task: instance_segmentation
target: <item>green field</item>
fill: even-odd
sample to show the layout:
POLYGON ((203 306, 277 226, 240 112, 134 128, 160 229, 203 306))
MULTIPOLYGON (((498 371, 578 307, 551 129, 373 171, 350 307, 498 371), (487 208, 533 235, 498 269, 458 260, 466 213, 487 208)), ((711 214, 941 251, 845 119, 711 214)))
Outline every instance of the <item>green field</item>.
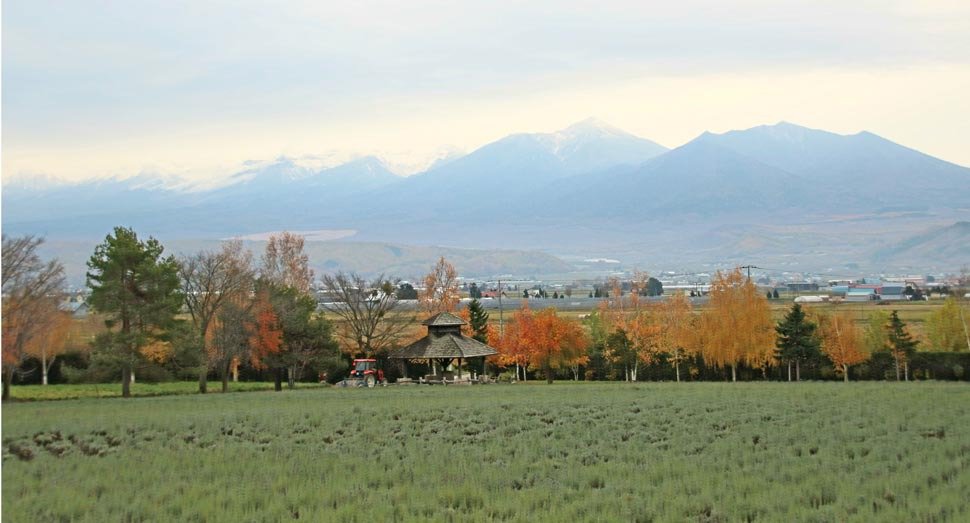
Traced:
POLYGON ((968 521, 970 514, 970 389, 964 383, 683 383, 525 384, 472 387, 392 387, 373 389, 307 389, 298 391, 13 403, 3 407, 2 519, 8 521, 708 521, 968 521))

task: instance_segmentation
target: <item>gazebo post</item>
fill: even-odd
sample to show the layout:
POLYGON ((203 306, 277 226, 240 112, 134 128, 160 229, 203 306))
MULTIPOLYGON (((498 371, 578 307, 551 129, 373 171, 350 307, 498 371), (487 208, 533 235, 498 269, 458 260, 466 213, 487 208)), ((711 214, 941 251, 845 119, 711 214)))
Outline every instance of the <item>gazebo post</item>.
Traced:
POLYGON ((462 358, 459 357, 458 360, 458 378, 460 379, 462 376, 462 358))

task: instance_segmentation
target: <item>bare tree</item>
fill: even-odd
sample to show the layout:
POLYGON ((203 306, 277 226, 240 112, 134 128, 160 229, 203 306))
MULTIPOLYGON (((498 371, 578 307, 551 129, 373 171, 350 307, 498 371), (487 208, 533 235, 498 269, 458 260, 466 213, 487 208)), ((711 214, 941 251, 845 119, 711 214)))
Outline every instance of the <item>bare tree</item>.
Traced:
POLYGON ((279 237, 271 235, 262 258, 261 277, 265 280, 282 287, 293 287, 303 294, 309 294, 314 272, 308 267, 308 257, 304 252, 304 238, 284 231, 279 237))
POLYGON ((382 275, 370 281, 354 273, 346 274, 341 272, 333 276, 328 275, 323 278, 324 288, 335 301, 327 310, 338 317, 337 334, 342 339, 347 350, 356 354, 370 356, 387 348, 398 340, 411 325, 412 318, 398 317, 391 317, 398 304, 395 294, 396 286, 382 275))
POLYGON ((198 338, 202 359, 202 367, 199 377, 199 391, 203 393, 207 392, 207 373, 220 360, 214 357, 213 348, 210 342, 210 331, 213 321, 227 303, 242 296, 247 296, 251 292, 254 273, 251 264, 251 252, 243 250, 241 241, 236 240, 223 243, 222 248, 219 252, 202 251, 181 261, 179 274, 184 295, 185 305, 191 317, 198 338))
POLYGON ((9 399, 11 384, 15 370, 32 350, 39 346, 46 359, 46 345, 52 343, 51 334, 63 330, 53 327, 61 318, 59 307, 65 282, 63 267, 56 259, 44 263, 36 252, 37 247, 43 243, 43 239, 31 236, 12 238, 2 235, 2 328, 3 400, 9 399))

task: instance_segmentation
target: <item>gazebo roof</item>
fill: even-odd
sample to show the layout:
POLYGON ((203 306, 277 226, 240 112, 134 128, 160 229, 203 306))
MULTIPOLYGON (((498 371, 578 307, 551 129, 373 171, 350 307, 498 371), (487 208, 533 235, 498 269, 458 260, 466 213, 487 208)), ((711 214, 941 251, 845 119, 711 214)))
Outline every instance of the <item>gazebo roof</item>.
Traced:
POLYGON ((447 312, 441 312, 422 322, 422 325, 429 326, 444 326, 465 325, 468 323, 459 317, 447 312))
MULTIPOLYGON (((435 335, 431 334, 404 347, 389 351, 388 358, 395 359, 432 359, 455 358, 469 358, 486 356, 498 354, 497 350, 472 338, 456 333, 435 335)), ((440 314, 427 321, 435 320, 440 314)), ((460 319, 448 314, 453 318, 460 319)))

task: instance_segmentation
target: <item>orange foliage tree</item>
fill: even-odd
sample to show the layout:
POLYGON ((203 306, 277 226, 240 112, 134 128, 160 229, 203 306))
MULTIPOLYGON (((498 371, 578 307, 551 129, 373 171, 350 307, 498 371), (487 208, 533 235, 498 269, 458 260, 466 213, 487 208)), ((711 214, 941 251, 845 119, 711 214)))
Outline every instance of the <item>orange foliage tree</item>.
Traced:
POLYGON ((680 294, 672 296, 667 300, 658 305, 656 314, 660 328, 658 339, 659 350, 667 355, 668 361, 675 367, 676 381, 680 382, 680 367, 681 363, 693 356, 696 351, 695 320, 690 302, 686 296, 680 294))
POLYGON ((522 369, 523 381, 527 380, 527 370, 530 363, 531 352, 529 348, 529 341, 532 337, 535 326, 534 314, 529 307, 528 300, 523 300, 520 309, 514 313, 511 321, 504 325, 503 331, 496 344, 501 353, 498 359, 500 364, 504 366, 514 365, 516 378, 519 379, 519 370, 522 369))
POLYGON ((849 367, 866 361, 870 356, 864 350, 863 334, 851 316, 845 313, 836 313, 834 314, 818 314, 817 317, 822 345, 822 350, 835 366, 839 370, 843 373, 844 381, 849 382, 849 367))
POLYGON ((626 346, 629 353, 625 358, 621 357, 620 361, 624 362, 626 381, 636 382, 640 363, 650 364, 656 356, 659 347, 660 327, 656 322, 654 316, 646 309, 640 308, 636 294, 631 297, 631 301, 636 308, 627 316, 621 319, 618 326, 625 332, 629 342, 626 346))
POLYGON ((660 337, 662 329, 659 319, 650 308, 641 303, 640 291, 646 287, 647 274, 638 272, 630 282, 631 291, 626 304, 624 302, 621 282, 616 277, 607 282, 611 292, 610 300, 600 303, 599 314, 612 341, 605 348, 605 357, 614 364, 622 366, 625 381, 636 382, 638 377, 638 370, 641 363, 648 364, 652 363, 660 351, 660 337))
POLYGON ((253 306, 253 314, 255 321, 255 328, 250 342, 252 363, 257 368, 275 367, 275 390, 280 391, 282 387, 279 362, 277 360, 282 352, 282 330, 279 319, 272 306, 268 291, 262 289, 256 296, 253 306))
POLYGON ((553 371, 562 368, 569 368, 573 370, 574 379, 578 379, 578 367, 588 361, 586 350, 589 344, 588 338, 583 328, 578 322, 559 317, 555 308, 547 308, 536 315, 536 342, 533 348, 534 360, 542 366, 548 384, 553 382, 553 371))
POLYGON ((731 367, 732 381, 737 379, 737 366, 743 364, 764 370, 774 362, 774 324, 767 299, 758 290, 755 284, 744 278, 740 269, 727 273, 718 272, 711 286, 709 308, 700 316, 700 351, 706 363, 720 368, 731 367))
POLYGON ((454 312, 460 300, 457 273, 454 267, 442 256, 431 270, 423 279, 425 293, 421 300, 422 306, 429 316, 441 312, 454 312))
POLYGON ((516 376, 521 367, 526 375, 529 365, 540 365, 548 383, 552 383, 555 369, 577 367, 587 361, 586 351, 589 341, 583 328, 578 322, 560 318, 554 308, 547 308, 537 313, 530 310, 525 299, 521 309, 514 314, 511 322, 506 326, 498 344, 502 352, 500 360, 503 364, 516 366, 516 376))

